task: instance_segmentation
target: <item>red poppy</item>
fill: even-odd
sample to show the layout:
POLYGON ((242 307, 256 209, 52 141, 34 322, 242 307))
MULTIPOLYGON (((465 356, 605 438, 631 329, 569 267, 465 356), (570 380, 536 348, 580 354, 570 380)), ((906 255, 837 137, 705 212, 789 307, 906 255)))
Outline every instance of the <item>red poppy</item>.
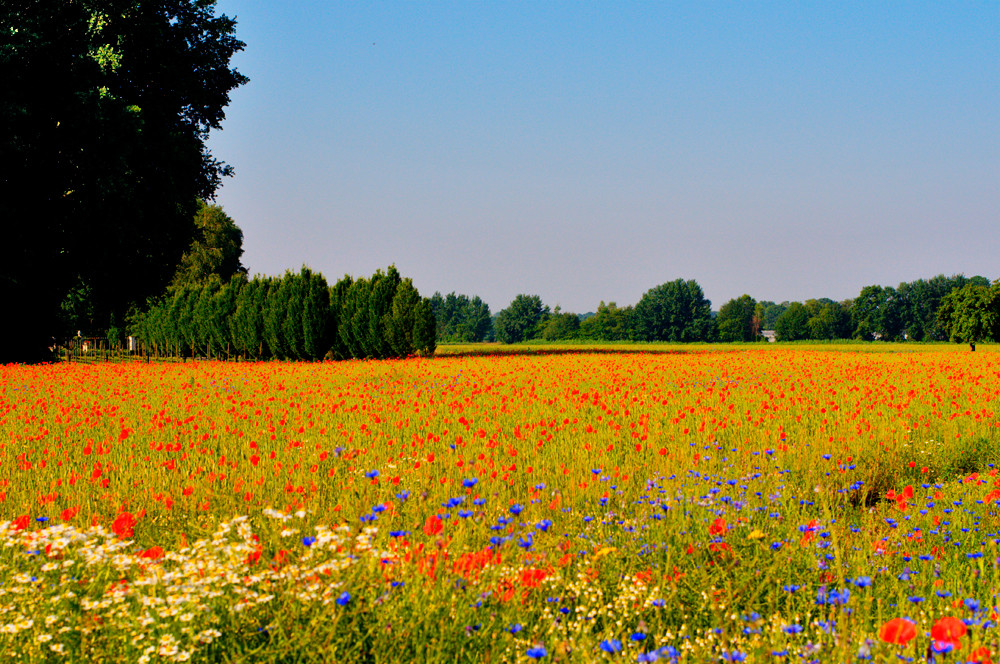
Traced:
POLYGON ((938 620, 932 628, 931 635, 934 640, 951 643, 954 647, 958 648, 960 638, 967 633, 967 628, 964 622, 960 619, 954 617, 946 616, 938 620))
POLYGON ((157 560, 164 557, 165 553, 161 546, 154 546, 139 553, 138 557, 147 559, 152 560, 157 560))
POLYGON ((727 525, 725 520, 720 517, 713 521, 709 529, 709 533, 714 536, 718 536, 725 535, 727 531, 727 525))
POLYGON ((896 618, 887 622, 880 631, 880 639, 886 642, 898 645, 904 645, 917 636, 917 632, 915 624, 911 621, 904 618, 896 618))
POLYGON ((438 535, 443 529, 444 525, 442 520, 437 515, 431 515, 426 521, 423 527, 423 530, 425 534, 432 537, 438 535))
POLYGON ((133 537, 134 533, 134 528, 136 524, 136 519, 130 512, 122 512, 115 519, 111 527, 116 536, 122 539, 127 539, 133 537))
POLYGON ((988 647, 982 646, 971 653, 969 661, 979 664, 992 664, 991 653, 988 647))

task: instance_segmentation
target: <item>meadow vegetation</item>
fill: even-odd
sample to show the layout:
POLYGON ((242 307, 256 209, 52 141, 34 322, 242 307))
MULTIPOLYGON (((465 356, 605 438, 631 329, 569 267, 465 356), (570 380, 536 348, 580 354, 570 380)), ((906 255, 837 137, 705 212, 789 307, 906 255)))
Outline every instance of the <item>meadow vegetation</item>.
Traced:
POLYGON ((6 661, 325 661, 356 662, 679 661, 989 661, 996 649, 1000 477, 1000 363, 993 345, 973 354, 954 346, 885 345, 847 346, 504 346, 506 352, 482 356, 446 345, 437 358, 314 363, 233 362, 7 365, 0 370, 0 647, 6 661))

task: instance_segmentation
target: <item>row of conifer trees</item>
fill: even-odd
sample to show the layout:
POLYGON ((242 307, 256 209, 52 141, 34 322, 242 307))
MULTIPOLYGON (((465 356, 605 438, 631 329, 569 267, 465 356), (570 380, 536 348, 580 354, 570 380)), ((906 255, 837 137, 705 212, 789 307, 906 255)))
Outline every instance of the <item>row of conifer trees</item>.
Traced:
POLYGON ((429 356, 436 349, 434 313, 429 300, 421 297, 409 278, 403 279, 393 265, 384 274, 380 269, 369 279, 346 276, 331 287, 322 275, 305 268, 298 273, 286 272, 282 277, 246 277, 239 274, 226 283, 216 281, 197 286, 181 286, 137 315, 130 328, 149 353, 164 356, 198 356, 224 358, 299 360, 407 357, 418 352, 429 356))

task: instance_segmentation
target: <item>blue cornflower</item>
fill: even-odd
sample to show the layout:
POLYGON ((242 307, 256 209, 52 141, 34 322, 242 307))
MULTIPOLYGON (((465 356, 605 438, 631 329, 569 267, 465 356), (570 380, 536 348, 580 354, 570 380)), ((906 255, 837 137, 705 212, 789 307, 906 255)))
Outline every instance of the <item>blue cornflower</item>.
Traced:
POLYGON ((530 648, 526 651, 526 655, 531 658, 535 659, 539 659, 543 658, 548 654, 546 649, 543 645, 539 645, 532 648, 530 648))
POLYGON ((622 651, 622 645, 620 641, 615 639, 603 640, 599 645, 600 649, 608 653, 614 653, 622 651))
POLYGON ((307 536, 302 538, 302 543, 305 547, 309 547, 316 542, 316 538, 311 536, 307 536))
POLYGON ((535 525, 535 528, 544 532, 545 532, 551 527, 553 522, 548 519, 543 519, 535 525))
POLYGON ((379 471, 374 469, 365 473, 365 477, 371 479, 377 478, 379 475, 379 471))
POLYGON ((462 518, 468 518, 472 516, 473 512, 469 510, 459 510, 458 515, 462 518))
POLYGON ((518 515, 522 512, 524 508, 521 504, 515 504, 510 506, 509 510, 513 515, 518 515))
POLYGON ((478 483, 478 478, 467 478, 463 480, 463 487, 470 488, 474 486, 478 483))
POLYGON ((508 630, 511 634, 515 634, 519 632, 524 628, 521 624, 512 624, 508 629, 508 630))
POLYGON ((404 501, 410 496, 410 492, 409 490, 405 490, 396 494, 396 496, 399 500, 404 501))
POLYGON ((351 599, 351 595, 345 591, 336 599, 336 603, 340 606, 345 606, 349 603, 351 599))

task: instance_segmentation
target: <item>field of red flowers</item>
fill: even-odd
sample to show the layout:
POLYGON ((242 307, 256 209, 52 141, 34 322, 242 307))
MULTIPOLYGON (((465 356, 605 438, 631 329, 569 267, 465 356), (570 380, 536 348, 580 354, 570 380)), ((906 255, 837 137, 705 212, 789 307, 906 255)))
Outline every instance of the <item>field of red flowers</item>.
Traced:
POLYGON ((0 367, 0 651, 12 661, 595 661, 625 658, 630 661, 990 661, 996 653, 1000 476, 1000 362, 993 353, 941 349, 883 353, 815 349, 669 352, 587 352, 331 363, 68 364, 0 367))

